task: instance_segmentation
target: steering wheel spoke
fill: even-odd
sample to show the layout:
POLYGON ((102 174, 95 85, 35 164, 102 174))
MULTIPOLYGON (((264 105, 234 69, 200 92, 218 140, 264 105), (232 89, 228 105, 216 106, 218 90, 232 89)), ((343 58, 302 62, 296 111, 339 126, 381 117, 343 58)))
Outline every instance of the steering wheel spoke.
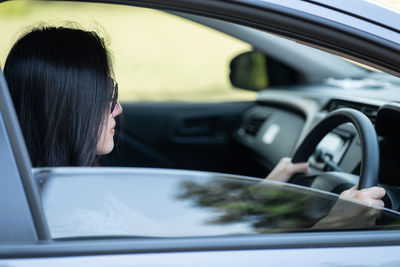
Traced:
MULTIPOLYGON (((304 139, 293 155, 292 160, 295 163, 307 161, 323 137, 341 124, 350 122, 354 125, 360 138, 362 154, 361 157, 361 164, 360 177, 344 172, 328 172, 317 175, 309 186, 326 191, 335 192, 346 189, 351 185, 358 184, 358 189, 368 188, 377 185, 379 170, 379 147, 376 132, 370 120, 362 113, 354 109, 346 108, 341 108, 330 113, 315 126, 304 139)), ((291 178, 289 182, 300 184, 304 184, 300 179, 311 179, 306 176, 297 176, 291 178)))

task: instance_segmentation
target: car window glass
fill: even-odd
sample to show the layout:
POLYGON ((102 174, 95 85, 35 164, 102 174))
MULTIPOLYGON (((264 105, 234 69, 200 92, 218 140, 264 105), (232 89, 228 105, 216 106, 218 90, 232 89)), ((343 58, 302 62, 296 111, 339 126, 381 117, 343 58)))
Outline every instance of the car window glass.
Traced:
POLYGON ((232 88, 229 79, 229 62, 233 57, 242 52, 251 50, 251 45, 217 31, 169 13, 149 9, 119 5, 64 2, 54 3, 35 1, 11 1, 1 4, 0 31, 2 37, 0 43, 0 55, 2 67, 11 46, 19 35, 34 25, 42 23, 61 25, 74 25, 74 21, 82 28, 99 31, 108 41, 114 63, 115 75, 118 82, 120 92, 119 96, 121 101, 135 101, 148 100, 152 101, 173 100, 207 101, 232 100, 246 100, 255 98, 255 93, 232 88))
POLYGON ((101 168, 94 170, 77 169, 72 171, 53 170, 53 175, 46 172, 38 175, 43 205, 52 237, 61 238, 105 236, 164 237, 205 236, 272 233, 281 232, 316 231, 338 229, 380 229, 389 227, 394 228, 398 219, 394 214, 386 218, 385 227, 374 226, 375 216, 379 211, 347 201, 337 201, 337 195, 325 193, 279 183, 269 182, 260 183, 256 180, 236 179, 222 175, 180 171, 156 170, 129 170, 119 171, 101 168))

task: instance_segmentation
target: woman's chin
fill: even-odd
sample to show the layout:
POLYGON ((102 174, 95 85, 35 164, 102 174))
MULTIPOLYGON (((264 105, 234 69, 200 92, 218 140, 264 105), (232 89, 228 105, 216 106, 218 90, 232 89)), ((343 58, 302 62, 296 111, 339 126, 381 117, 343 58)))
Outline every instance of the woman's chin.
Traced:
POLYGON ((107 143, 100 147, 98 146, 96 151, 96 155, 104 155, 108 154, 112 151, 114 147, 114 144, 113 139, 111 142, 107 142, 107 143))

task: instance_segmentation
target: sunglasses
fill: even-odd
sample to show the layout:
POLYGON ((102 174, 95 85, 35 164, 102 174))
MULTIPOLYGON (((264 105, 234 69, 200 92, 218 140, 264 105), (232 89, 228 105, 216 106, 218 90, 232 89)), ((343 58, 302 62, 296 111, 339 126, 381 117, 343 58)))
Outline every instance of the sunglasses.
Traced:
POLYGON ((111 79, 113 84, 113 89, 111 99, 111 107, 110 112, 111 114, 114 110, 117 104, 118 98, 118 83, 113 79, 111 79))

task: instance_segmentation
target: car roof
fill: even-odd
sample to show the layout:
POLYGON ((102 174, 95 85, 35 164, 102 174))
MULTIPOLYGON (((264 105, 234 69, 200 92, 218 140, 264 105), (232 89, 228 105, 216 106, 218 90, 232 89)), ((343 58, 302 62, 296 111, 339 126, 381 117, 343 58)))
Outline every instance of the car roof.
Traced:
POLYGON ((310 0, 310 2, 335 10, 337 10, 343 13, 352 15, 352 16, 361 18, 361 19, 372 22, 378 25, 381 25, 390 29, 398 32, 400 28, 400 20, 393 19, 400 14, 392 9, 386 8, 381 6, 376 3, 372 3, 365 0, 354 0, 350 1, 346 0, 310 0))
MULTIPOLYGON (((259 0, 267 4, 272 4, 277 5, 297 11, 322 18, 329 21, 342 24, 355 29, 361 29, 367 32, 394 42, 399 43, 400 41, 399 33, 400 25, 399 13, 375 4, 362 0, 354 0, 350 1, 340 0, 323 0, 325 1, 317 0, 298 1, 286 0, 259 0)), ((253 1, 247 1, 250 2, 257 3, 257 0, 253 1)))

